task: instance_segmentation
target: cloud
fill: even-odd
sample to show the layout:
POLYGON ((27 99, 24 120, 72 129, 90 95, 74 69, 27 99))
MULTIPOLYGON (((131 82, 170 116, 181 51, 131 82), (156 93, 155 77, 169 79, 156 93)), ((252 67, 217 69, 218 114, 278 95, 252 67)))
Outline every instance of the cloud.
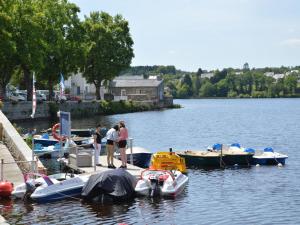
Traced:
POLYGON ((283 41, 282 42, 281 44, 286 46, 295 47, 300 47, 300 38, 289 38, 291 39, 287 39, 283 41))

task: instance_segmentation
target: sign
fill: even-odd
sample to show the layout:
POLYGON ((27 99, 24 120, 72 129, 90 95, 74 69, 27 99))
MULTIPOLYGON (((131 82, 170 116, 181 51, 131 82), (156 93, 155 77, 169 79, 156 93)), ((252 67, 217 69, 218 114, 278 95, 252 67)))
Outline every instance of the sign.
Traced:
POLYGON ((70 137, 71 135, 71 117, 70 112, 64 112, 60 111, 60 134, 61 136, 65 136, 70 137))

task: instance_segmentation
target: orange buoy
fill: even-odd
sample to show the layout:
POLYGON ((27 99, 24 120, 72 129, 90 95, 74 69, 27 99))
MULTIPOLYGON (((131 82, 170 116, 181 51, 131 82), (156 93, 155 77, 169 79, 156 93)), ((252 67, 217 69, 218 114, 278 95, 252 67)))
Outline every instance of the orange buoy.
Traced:
POLYGON ((1 181, 0 184, 0 197, 7 197, 11 196, 11 194, 13 190, 13 184, 11 182, 5 181, 1 181))
POLYGON ((56 140, 60 140, 64 141, 65 139, 65 138, 63 135, 62 137, 57 134, 56 130, 59 128, 60 128, 60 123, 56 123, 52 128, 52 135, 56 140))

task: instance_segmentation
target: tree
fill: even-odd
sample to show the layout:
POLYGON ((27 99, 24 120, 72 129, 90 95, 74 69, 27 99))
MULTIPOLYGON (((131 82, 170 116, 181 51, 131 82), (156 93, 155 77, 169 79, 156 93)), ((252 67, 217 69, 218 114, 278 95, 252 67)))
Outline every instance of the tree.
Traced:
POLYGON ((200 77, 203 72, 203 71, 200 67, 197 71, 196 75, 200 77))
POLYGON ((103 12, 92 12, 89 17, 85 17, 85 20, 83 24, 86 38, 86 56, 84 64, 83 76, 86 78, 89 83, 93 83, 96 88, 96 95, 97 99, 100 99, 100 88, 103 80, 111 80, 121 72, 130 66, 131 61, 134 56, 133 49, 132 50, 133 42, 129 30, 128 23, 121 15, 111 16, 107 13, 103 12))
POLYGON ((13 8, 16 4, 15 0, 8 1, 0 0, 0 25, 1 23, 0 32, 0 95, 6 99, 6 86, 11 78, 13 73, 16 68, 18 64, 16 57, 16 44, 13 38, 13 16, 14 16, 13 12, 13 8))
POLYGON ((295 94, 295 91, 297 87, 297 77, 293 75, 288 75, 290 76, 286 76, 284 79, 284 87, 287 93, 290 94, 295 94))
POLYGON ((31 75, 32 71, 38 71, 43 65, 43 58, 45 45, 44 44, 42 35, 43 31, 43 27, 41 23, 44 19, 39 6, 39 0, 28 0, 24 1, 20 0, 16 0, 17 3, 13 9, 13 14, 14 14, 12 23, 14 28, 13 33, 13 38, 16 44, 17 54, 17 58, 19 66, 23 73, 24 81, 26 86, 27 92, 27 99, 31 101, 32 93, 32 82, 31 75))
POLYGON ((228 91, 228 86, 226 80, 227 79, 223 79, 221 80, 216 84, 217 94, 218 97, 227 97, 228 91))
POLYGON ((215 86, 209 81, 207 81, 201 86, 200 91, 200 96, 205 97, 214 97, 216 93, 215 86))
POLYGON ((78 13, 80 10, 75 4, 69 3, 65 0, 64 1, 58 0, 49 0, 47 1, 40 1, 39 6, 43 15, 43 19, 41 23, 43 27, 42 37, 45 45, 44 50, 45 54, 43 56, 43 66, 38 75, 39 79, 46 81, 49 91, 49 100, 52 100, 53 86, 59 82, 61 72, 65 79, 73 72, 77 72, 84 56, 83 45, 83 30, 82 25, 78 17, 78 13))
POLYGON ((212 76, 210 80, 212 84, 214 84, 225 78, 226 78, 226 77, 228 73, 227 69, 223 69, 222 71, 217 71, 213 77, 212 76))

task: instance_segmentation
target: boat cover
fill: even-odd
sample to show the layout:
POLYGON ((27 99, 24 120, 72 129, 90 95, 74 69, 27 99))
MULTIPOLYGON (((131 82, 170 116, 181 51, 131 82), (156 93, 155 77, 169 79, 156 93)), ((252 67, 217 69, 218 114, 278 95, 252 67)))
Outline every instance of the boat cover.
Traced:
POLYGON ((92 200, 101 195, 104 194, 108 195, 113 198, 119 200, 123 199, 127 199, 133 197, 135 191, 134 189, 137 182, 136 178, 124 169, 118 169, 105 171, 91 176, 90 177, 87 183, 84 187, 82 191, 82 197, 87 200, 92 200))
POLYGON ((272 147, 268 147, 264 149, 264 152, 274 152, 274 151, 272 147))

